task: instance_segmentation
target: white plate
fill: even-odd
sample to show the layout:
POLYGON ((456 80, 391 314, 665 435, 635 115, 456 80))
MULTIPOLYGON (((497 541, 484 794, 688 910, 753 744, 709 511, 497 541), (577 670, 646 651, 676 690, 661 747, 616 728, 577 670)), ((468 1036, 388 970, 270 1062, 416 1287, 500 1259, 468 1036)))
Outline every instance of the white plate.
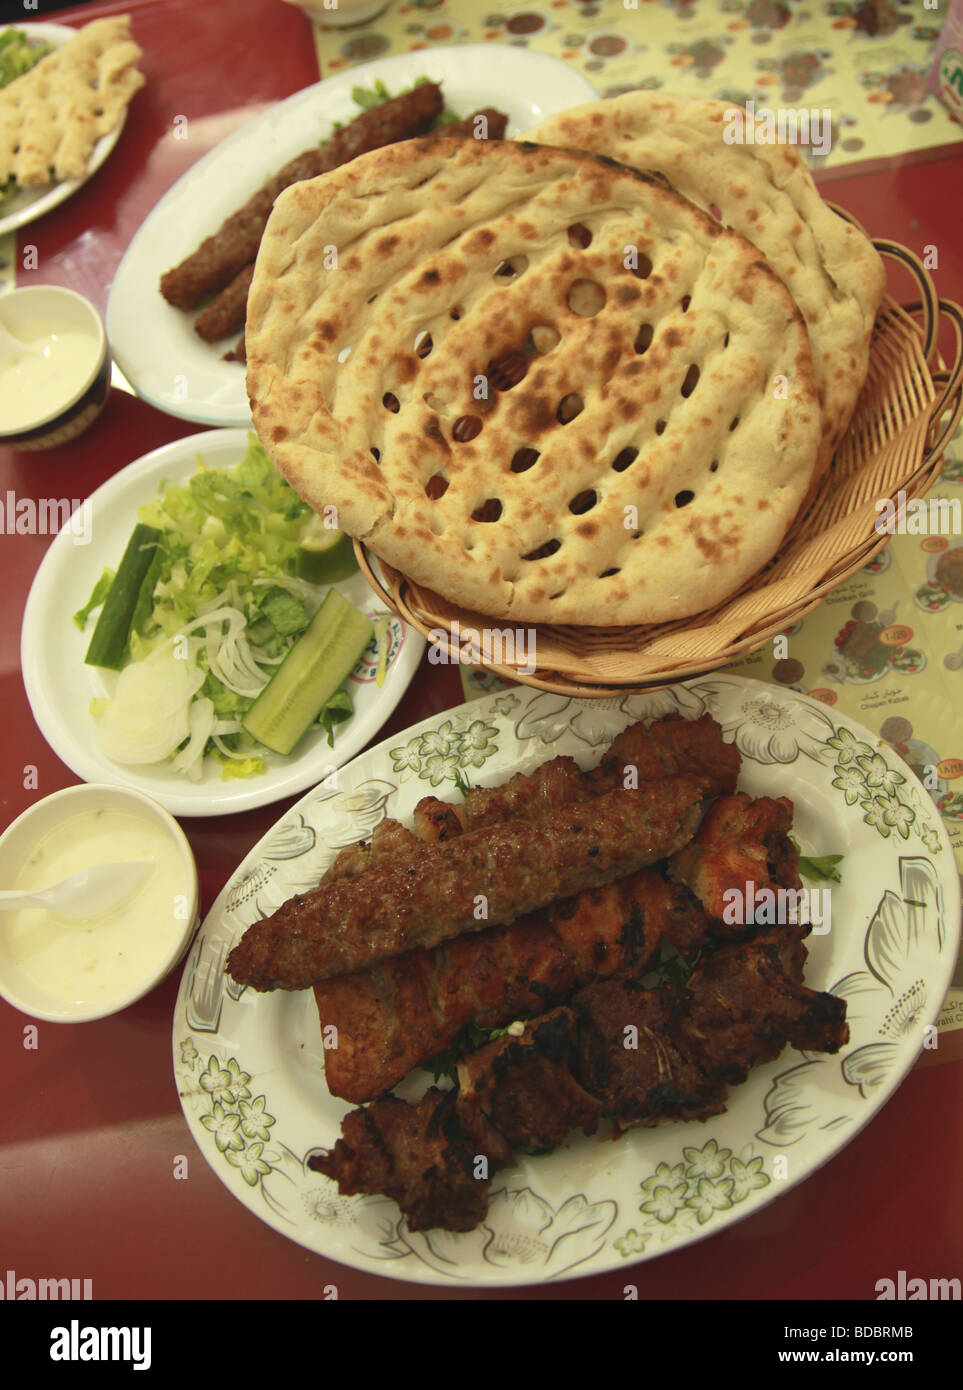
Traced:
POLYGON ((549 114, 598 98, 589 81, 550 56, 507 45, 476 44, 406 53, 358 66, 304 89, 244 124, 197 162, 162 198, 134 237, 115 276, 107 311, 107 332, 117 364, 139 394, 166 413, 196 422, 217 425, 245 425, 251 420, 243 365, 220 360, 235 341, 205 344, 193 330, 193 316, 169 305, 158 292, 161 275, 188 255, 289 159, 328 136, 335 121, 347 122, 360 112, 350 96, 354 86, 371 87, 379 78, 393 94, 424 75, 442 83, 446 104, 462 116, 489 104, 509 115, 508 135, 521 134, 549 114))
MULTIPOLYGON (((418 633, 392 616, 389 661, 383 687, 377 687, 368 653, 348 682, 355 708, 351 719, 336 727, 334 747, 329 747, 324 732, 309 733, 290 758, 265 753, 266 773, 246 780, 220 781, 220 767, 208 757, 201 782, 194 784, 165 765, 142 768, 113 764, 98 751, 90 699, 111 694, 117 675, 83 664, 93 625, 80 633, 71 615, 83 605, 105 566, 115 570, 136 522, 138 506, 156 497, 161 482, 184 482, 197 471, 199 454, 207 467, 227 469, 239 463, 248 448, 245 430, 222 430, 193 435, 156 450, 127 466, 91 495, 51 544, 34 580, 25 609, 21 643, 21 662, 26 693, 39 728, 61 760, 85 781, 124 784, 148 793, 170 812, 180 816, 221 815, 251 809, 303 791, 362 749, 390 717, 416 670, 426 643, 418 633)), ((368 615, 386 612, 360 573, 334 586, 368 615)))
MULTIPOLYGON (((126 120, 126 107, 118 122, 112 130, 98 140, 92 151, 84 178, 67 180, 34 188, 20 189, 9 199, 0 204, 0 236, 35 220, 70 197, 100 168, 116 145, 126 120)), ((33 38, 60 46, 74 38, 79 30, 59 24, 27 22, 22 24, 0 26, 0 34, 8 28, 24 29, 33 38)))
MULTIPOLYGON (((311 1250, 365 1271, 427 1284, 538 1284, 619 1269, 715 1233, 793 1187, 839 1151, 879 1110, 917 1059, 928 1027, 936 1020, 956 962, 960 930, 960 884, 948 837, 932 802, 905 764, 876 737, 841 713, 791 691, 723 674, 648 695, 584 702, 519 687, 445 712, 371 749, 291 809, 243 862, 211 908, 191 952, 175 1009, 173 1048, 177 1087, 192 1134, 219 1178, 257 1217, 311 1250), (838 1055, 787 1051, 730 1092, 727 1114, 706 1121, 632 1130, 619 1141, 575 1136, 550 1155, 523 1158, 494 1176, 486 1221, 470 1234, 410 1233, 395 1203, 381 1196, 340 1197, 336 1184, 305 1167, 310 1153, 333 1146, 348 1106, 326 1092, 318 1015, 311 991, 265 993, 240 989, 222 973, 226 953, 250 924, 317 881, 339 848, 367 836, 385 814, 405 819, 425 793, 457 799, 453 776, 459 772, 475 785, 490 785, 562 753, 592 766, 617 732, 642 716, 713 714, 744 755, 740 787, 753 795, 791 796, 796 804, 794 832, 808 854, 843 853, 842 884, 832 886, 832 929, 808 940, 807 984, 846 997, 851 1038, 838 1055)), ((414 1074, 399 1089, 411 1099, 414 1074)))

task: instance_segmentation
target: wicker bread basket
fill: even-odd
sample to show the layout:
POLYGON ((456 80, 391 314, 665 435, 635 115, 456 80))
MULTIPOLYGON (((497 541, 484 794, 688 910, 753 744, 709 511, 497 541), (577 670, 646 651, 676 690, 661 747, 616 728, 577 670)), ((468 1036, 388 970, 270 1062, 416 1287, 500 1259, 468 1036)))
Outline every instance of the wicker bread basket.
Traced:
MULTIPOLYGON (((902 489, 908 502, 925 494, 941 471, 944 450, 963 414, 963 311, 955 304, 938 298, 927 270, 913 253, 896 243, 877 240, 874 244, 886 262, 891 287, 896 266, 907 270, 919 289, 917 298, 901 305, 887 293, 875 325, 867 378, 847 435, 836 454, 830 475, 816 500, 793 524, 780 551, 741 591, 713 609, 676 622, 634 627, 572 627, 535 624, 534 673, 521 672, 517 666, 534 664, 523 651, 514 666, 483 659, 482 663, 506 678, 552 692, 580 697, 605 697, 666 685, 710 671, 747 655, 801 619, 883 547, 889 537, 876 531, 877 499, 894 498, 902 489), (949 324, 955 339, 952 361, 945 363, 936 346, 940 330, 949 324)), ((388 607, 432 641, 453 631, 508 629, 509 622, 460 608, 379 561, 357 540, 354 545, 363 574, 388 607)), ((462 644, 450 644, 453 661, 462 644)))

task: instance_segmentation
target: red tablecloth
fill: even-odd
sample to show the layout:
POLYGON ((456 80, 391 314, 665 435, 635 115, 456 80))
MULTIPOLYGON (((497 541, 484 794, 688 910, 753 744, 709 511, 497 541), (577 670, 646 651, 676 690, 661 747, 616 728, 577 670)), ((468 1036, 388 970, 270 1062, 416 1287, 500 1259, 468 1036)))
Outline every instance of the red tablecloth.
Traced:
MULTIPOLYGON (((176 977, 118 1017, 79 1026, 39 1025, 38 1047, 24 1048, 26 1017, 0 1002, 0 1260, 21 1276, 80 1276, 92 1279, 94 1298, 300 1298, 317 1296, 333 1282, 342 1298, 544 1298, 547 1289, 490 1292, 432 1289, 361 1274, 308 1252, 265 1226, 230 1196, 196 1148, 181 1113, 172 1076, 170 1037, 176 977), (175 1160, 187 1156, 189 1180, 174 1180, 175 1160)), ((553 1299, 621 1299, 626 1282, 637 1284, 640 1298, 873 1299, 876 1282, 904 1270, 927 1278, 959 1276, 963 1259, 963 1032, 944 1035, 877 1117, 832 1163, 757 1215, 677 1254, 550 1289, 553 1299)), ((308 21, 280 0, 130 0, 120 4, 90 4, 43 17, 78 24, 104 14, 131 12, 147 78, 114 154, 83 190, 20 236, 37 247, 37 269, 17 278, 70 285, 104 308, 113 274, 134 232, 163 192, 212 145, 258 109, 318 79, 308 21), (174 117, 187 114, 191 139, 174 139, 174 117)), ((948 158, 834 178, 827 192, 868 228, 914 248, 939 247, 937 286, 949 298, 963 299, 960 226, 963 151, 948 158)), ((0 669, 4 755, 0 770, 1 827, 36 799, 78 780, 49 750, 34 722, 22 688, 18 658, 23 602, 50 538, 5 535, 0 550, 0 669), (23 786, 28 765, 37 766, 37 788, 23 786)), ((99 422, 76 444, 44 455, 0 451, 0 495, 83 497, 135 457, 196 429, 116 390, 99 422)), ((234 867, 290 803, 238 816, 183 822, 197 858, 205 912, 234 867)), ((380 739, 462 700, 457 672, 425 663, 380 739)))

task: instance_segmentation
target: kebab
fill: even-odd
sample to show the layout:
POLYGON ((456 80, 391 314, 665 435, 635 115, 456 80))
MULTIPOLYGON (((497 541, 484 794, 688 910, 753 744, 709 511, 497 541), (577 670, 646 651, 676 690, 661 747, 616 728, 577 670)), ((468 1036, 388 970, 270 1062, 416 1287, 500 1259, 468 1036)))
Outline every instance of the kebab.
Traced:
MULTIPOLYGON (((730 941, 753 934, 752 927, 723 921, 724 894, 734 888, 741 893, 749 880, 759 892, 775 886, 799 890, 798 853, 790 837, 792 806, 785 798, 750 798, 740 794, 719 799, 707 812, 693 842, 668 860, 669 881, 650 869, 557 905, 508 926, 453 940, 430 951, 414 951, 361 972, 317 983, 314 991, 322 1026, 336 1025, 339 1046, 326 1052, 325 1071, 330 1093, 357 1103, 370 1100, 396 1084, 415 1066, 447 1049, 467 1023, 493 1029, 564 1002, 577 987, 624 972, 642 977, 666 944, 688 961, 694 959, 708 942, 730 941)), ((785 939, 800 943, 807 927, 789 925, 785 939)), ((805 949, 796 960, 796 979, 801 983, 805 949)))
POLYGON ((577 806, 563 805, 536 819, 511 821, 465 833, 448 842, 419 845, 416 859, 394 856, 352 879, 344 878, 287 901, 273 915, 251 926, 229 956, 228 971, 237 982, 260 990, 306 988, 321 979, 358 970, 378 960, 497 924, 506 924, 553 901, 623 877, 672 854, 693 838, 707 784, 697 776, 681 775, 628 790, 620 786, 577 806))

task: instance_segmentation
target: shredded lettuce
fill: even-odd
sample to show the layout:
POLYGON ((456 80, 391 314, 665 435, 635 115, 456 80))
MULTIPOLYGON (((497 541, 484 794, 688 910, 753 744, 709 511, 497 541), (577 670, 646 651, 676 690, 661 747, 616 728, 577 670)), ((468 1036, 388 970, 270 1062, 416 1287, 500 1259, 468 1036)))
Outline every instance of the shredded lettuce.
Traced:
MULTIPOLYGON (((395 93, 389 91, 382 80, 376 79, 371 87, 356 86, 352 88, 352 99, 356 105, 365 110, 381 105, 397 96, 404 95, 411 91, 432 81, 430 77, 424 75, 419 77, 410 85, 395 93)), ((432 128, 463 119, 446 107, 433 123, 432 128)))
MULTIPOLYGON (((33 40, 24 29, 11 28, 0 33, 0 90, 27 73, 45 56, 53 50, 54 45, 33 40)), ((19 187, 15 176, 11 174, 0 185, 0 206, 15 194, 19 187)))
MULTIPOLYGON (((136 665, 157 657, 174 657, 173 674, 183 658, 196 675, 190 722, 182 709, 170 726, 180 740, 164 754, 178 772, 197 781, 205 755, 213 755, 222 765, 223 780, 261 775, 265 768, 261 747, 242 727, 242 720, 287 653, 310 622, 328 588, 303 581, 296 572, 302 534, 313 513, 275 469, 256 437, 251 433, 245 457, 231 470, 207 469, 200 457, 198 471, 184 484, 162 485, 158 496, 138 509, 138 520, 161 531, 152 585, 145 585, 129 634, 131 663, 136 665)), ((352 716, 353 709, 348 692, 336 692, 318 720, 333 744, 335 726, 352 716)), ((124 711, 124 748, 129 752, 141 736, 146 749, 155 747, 147 729, 139 731, 136 706, 124 711)), ((113 575, 105 570, 85 606, 73 617, 81 631, 93 610, 103 602, 113 575)), ((118 721, 108 702, 97 702, 101 731, 118 721)))
POLYGON ((0 88, 5 87, 15 80, 29 71, 45 56, 53 50, 54 45, 32 41, 26 30, 11 27, 0 34, 0 88))
POLYGON ((102 605, 113 582, 114 577, 114 571, 105 568, 96 583, 86 604, 73 615, 73 621, 78 628, 82 632, 91 613, 102 605))

